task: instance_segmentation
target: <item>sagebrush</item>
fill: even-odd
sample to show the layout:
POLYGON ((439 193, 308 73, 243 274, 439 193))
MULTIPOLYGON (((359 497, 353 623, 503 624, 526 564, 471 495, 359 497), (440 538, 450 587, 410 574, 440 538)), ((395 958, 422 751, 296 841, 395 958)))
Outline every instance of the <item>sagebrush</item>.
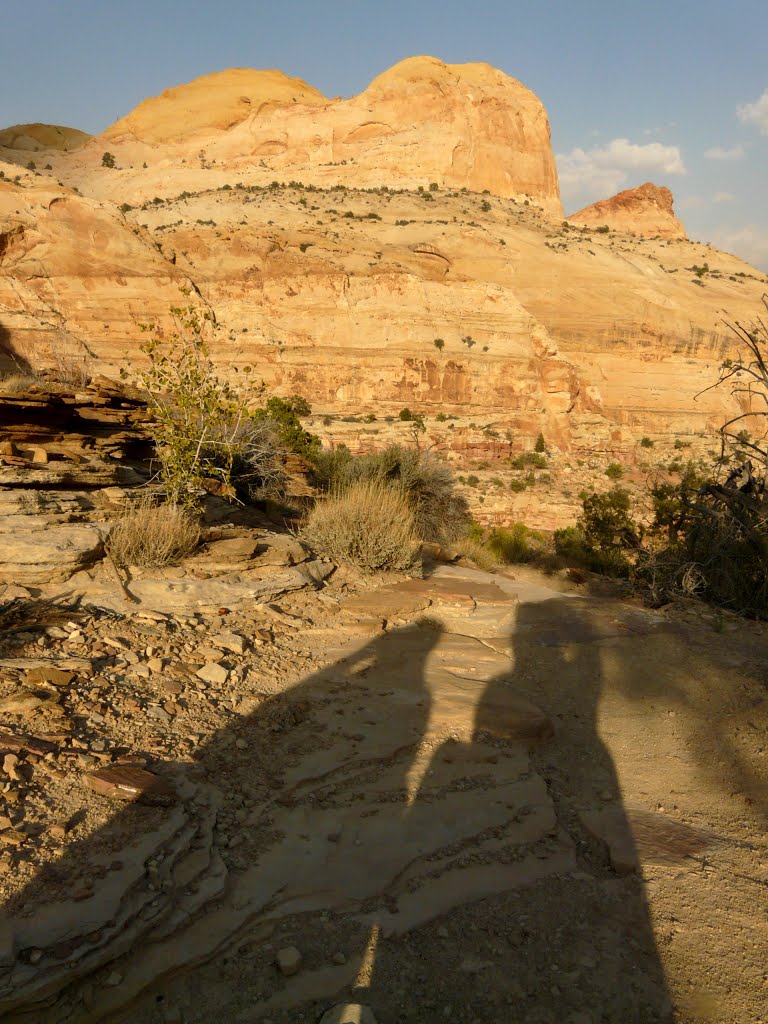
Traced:
POLYGON ((419 539, 414 518, 403 490, 380 480, 358 480, 338 488, 318 501, 305 520, 301 535, 315 551, 338 562, 352 564, 366 572, 386 570, 410 570, 415 566, 419 547, 419 539))
POLYGON ((192 552, 200 543, 201 535, 197 520, 183 507, 171 504, 159 504, 147 498, 125 511, 111 528, 107 541, 107 549, 114 562, 121 566, 132 566, 156 568, 174 564, 192 552))

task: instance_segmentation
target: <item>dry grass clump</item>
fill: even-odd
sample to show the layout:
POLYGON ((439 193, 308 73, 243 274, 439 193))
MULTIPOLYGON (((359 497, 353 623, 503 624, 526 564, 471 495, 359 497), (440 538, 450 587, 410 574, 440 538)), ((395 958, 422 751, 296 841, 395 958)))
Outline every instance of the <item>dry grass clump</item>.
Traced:
POLYGON ((379 480, 370 479, 351 483, 317 503, 304 524, 302 536, 312 548, 336 561, 350 563, 367 572, 383 570, 408 570, 414 567, 419 544, 413 513, 402 489, 379 480))
POLYGON ((40 384, 39 379, 32 374, 22 373, 12 373, 7 376, 0 378, 0 393, 11 394, 23 393, 40 384))
POLYGON ((454 551, 460 556, 472 561, 478 569, 488 572, 493 572, 499 569, 502 561, 498 553, 482 542, 474 537, 467 535, 452 546, 454 551))
POLYGON ((193 551, 200 541, 200 529, 195 519, 181 507, 170 504, 158 505, 146 499, 137 505, 125 511, 111 529, 107 542, 107 550, 116 564, 123 566, 136 566, 154 568, 172 565, 193 551))

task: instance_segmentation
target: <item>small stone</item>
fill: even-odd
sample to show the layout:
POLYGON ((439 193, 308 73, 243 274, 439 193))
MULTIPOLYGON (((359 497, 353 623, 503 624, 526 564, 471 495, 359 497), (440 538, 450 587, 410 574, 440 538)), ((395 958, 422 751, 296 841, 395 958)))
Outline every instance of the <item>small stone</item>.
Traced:
POLYGON ((221 665, 213 662, 209 662, 196 672, 197 677, 204 681, 214 685, 223 685, 227 681, 229 674, 228 670, 221 665))
POLYGON ((212 638, 212 643, 216 646, 236 654, 241 655, 245 654, 247 647, 247 640, 242 636, 233 632, 223 632, 216 635, 212 638))
POLYGON ((33 712, 46 702, 46 697, 40 695, 29 691, 22 691, 22 692, 9 695, 0 700, 0 712, 12 714, 27 715, 33 712))
POLYGON ((49 833, 53 838, 58 839, 62 839, 66 837, 67 831, 66 826, 59 824, 54 824, 49 828, 49 833))
POLYGON ((116 971, 113 971, 104 981, 105 986, 112 987, 117 987, 122 983, 123 979, 123 975, 116 971))
POLYGON ((113 798, 150 804, 168 805, 176 800, 176 792, 169 783, 150 772, 130 765, 102 768, 84 776, 85 783, 96 793, 113 798))
POLYGON ((29 953, 29 962, 33 965, 37 965, 41 960, 43 956, 43 951, 38 948, 33 948, 29 953))
POLYGON ((45 684, 49 684, 59 687, 65 687, 71 684, 75 678, 75 672, 64 670, 51 666, 37 666, 28 670, 26 674, 26 684, 32 688, 45 684))
POLYGON ((169 679, 165 678, 160 681, 160 687, 163 692, 171 696, 179 695, 183 693, 184 687, 180 681, 176 679, 169 679))
POLYGON ((346 956, 341 952, 336 952, 332 958, 334 964, 341 966, 346 964, 347 960, 346 956))
POLYGON ((0 842, 16 847, 22 845, 27 841, 28 837, 27 835, 13 828, 9 828, 0 833, 0 842))
POLYGON ((19 759, 17 755, 10 753, 5 755, 3 762, 3 771, 12 781, 20 781, 20 776, 17 770, 19 759))
POLYGON ((163 671, 164 663, 162 658, 156 657, 152 657, 147 663, 147 668, 153 673, 159 673, 163 671))
POLYGON ((320 1020, 320 1024, 377 1024, 376 1019, 370 1008, 362 1004, 338 1004, 327 1011, 320 1020))
POLYGON ((276 963, 283 976, 291 976, 296 974, 299 970, 302 964, 302 956, 299 950, 294 946, 288 946, 278 951, 276 957, 276 963))
POLYGON ((163 707, 156 705, 149 705, 146 711, 147 716, 161 722, 168 723, 171 717, 167 711, 163 707))
POLYGON ((134 675, 145 679, 150 677, 152 673, 148 665, 142 664, 141 663, 133 666, 132 671, 134 675))

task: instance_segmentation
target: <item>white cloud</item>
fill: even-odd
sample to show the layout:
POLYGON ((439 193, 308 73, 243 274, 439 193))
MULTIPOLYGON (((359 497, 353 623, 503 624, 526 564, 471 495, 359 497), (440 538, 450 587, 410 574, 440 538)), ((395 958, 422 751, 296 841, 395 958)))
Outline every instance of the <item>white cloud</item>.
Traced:
POLYGON ((703 207, 706 203, 705 199, 699 195, 690 195, 679 198, 675 202, 675 204, 679 210, 688 210, 697 209, 703 207))
POLYGON ((748 103, 741 105, 737 108, 737 116, 742 123, 753 125, 757 127, 761 134, 768 135, 768 89, 766 89, 760 97, 752 103, 748 103))
POLYGON ((715 193, 713 197, 713 203, 725 203, 734 201, 736 198, 735 194, 725 191, 721 191, 715 193))
POLYGON ((616 138, 603 147, 585 150, 577 146, 569 152, 557 156, 560 181, 563 194, 572 196, 585 194, 596 198, 606 198, 627 185, 631 174, 646 177, 656 175, 684 175, 686 171, 679 147, 655 142, 637 145, 624 138, 616 138))
POLYGON ((725 251, 734 253, 754 266, 768 272, 768 225, 763 227, 753 224, 748 224, 738 228, 722 227, 713 233, 712 241, 719 248, 725 251))
POLYGON ((739 144, 730 148, 726 148, 721 146, 715 146, 705 150, 704 155, 707 159, 723 161, 737 161, 743 159, 746 152, 743 145, 739 144))

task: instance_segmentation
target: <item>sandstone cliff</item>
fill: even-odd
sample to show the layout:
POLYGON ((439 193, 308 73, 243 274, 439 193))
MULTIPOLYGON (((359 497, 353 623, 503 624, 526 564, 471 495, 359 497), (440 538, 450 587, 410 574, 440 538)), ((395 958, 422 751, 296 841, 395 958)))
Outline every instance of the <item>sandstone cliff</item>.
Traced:
POLYGON ((682 224, 676 217, 673 210, 673 195, 668 188, 648 183, 625 190, 606 200, 599 201, 569 216, 568 220, 573 223, 607 227, 618 231, 648 237, 657 237, 671 239, 686 239, 686 233, 682 224))
MULTIPOLYGON (((750 320, 765 289, 766 277, 736 258, 678 237, 659 238, 672 203, 666 191, 644 186, 647 237, 638 234, 638 205, 622 201, 633 216, 607 233, 549 218, 557 195, 543 110, 533 96, 517 137, 507 125, 514 106, 533 94, 484 64, 455 68, 422 57, 397 66, 351 101, 328 101, 304 92, 282 93, 288 78, 258 78, 262 107, 243 113, 233 90, 224 90, 223 127, 211 127, 212 111, 192 111, 181 141, 151 144, 127 133, 108 140, 119 168, 102 168, 103 136, 71 154, 51 154, 51 177, 0 163, 0 326, 0 369, 79 359, 110 375, 140 359, 140 321, 167 319, 169 308, 187 300, 208 305, 220 326, 213 355, 235 380, 240 366, 255 365, 271 389, 306 395, 319 417, 314 425, 327 439, 360 448, 380 446, 396 434, 403 405, 428 417, 428 441, 461 463, 495 465, 532 444, 539 431, 577 467, 592 464, 598 480, 609 459, 635 460, 641 437, 671 450, 674 441, 704 452, 732 403, 724 389, 695 395, 711 384, 734 342, 721 317, 750 320), (539 200, 481 192, 477 185, 511 169, 539 181, 539 200), (474 147, 462 174, 447 161, 461 131, 474 147), (499 157, 504 138, 510 153, 528 143, 528 163, 499 157), (325 157, 345 155, 341 161, 318 161, 317 138, 326 138, 325 157), (347 422, 366 413, 377 417, 371 424, 347 422)), ((482 513, 525 516, 542 503, 531 490, 486 501, 482 513)), ((147 107, 138 133, 159 130, 172 97, 147 107)), ((572 518, 572 508, 557 514, 555 525, 572 518)), ((567 501, 577 506, 578 481, 567 501)))
MULTIPOLYGON (((694 404, 693 395, 711 382, 732 339, 721 321, 722 309, 747 320, 758 303, 765 279, 739 260, 693 243, 642 239, 553 226, 539 211, 516 202, 452 191, 390 193, 300 187, 228 188, 204 191, 122 213, 110 205, 75 195, 42 177, 26 174, 18 184, 0 182, 0 320, 8 348, 31 361, 49 361, 57 351, 87 352, 96 365, 110 374, 135 360, 142 336, 136 322, 166 316, 183 286, 214 310, 221 329, 215 353, 227 371, 255 362, 270 386, 307 395, 318 411, 393 413, 406 405, 430 415, 442 412, 471 421, 483 416, 500 438, 506 430, 532 440, 540 429, 563 448, 615 450, 646 432, 697 432, 719 424, 728 396, 713 391, 694 404), (704 262, 712 268, 704 281, 687 268, 704 262)), ((456 451, 464 445, 459 422, 445 438, 456 451)))
POLYGON ((354 98, 327 100, 304 82, 273 71, 263 72, 239 69, 206 76, 145 101, 70 159, 53 160, 56 177, 96 197, 132 203, 240 181, 246 185, 295 180, 322 186, 429 188, 430 183, 531 200, 558 218, 563 214, 547 115, 539 99, 519 82, 486 64, 449 65, 428 56, 404 61, 375 79, 366 90, 354 98), (116 157, 117 169, 105 174, 100 158, 106 149, 116 157))

